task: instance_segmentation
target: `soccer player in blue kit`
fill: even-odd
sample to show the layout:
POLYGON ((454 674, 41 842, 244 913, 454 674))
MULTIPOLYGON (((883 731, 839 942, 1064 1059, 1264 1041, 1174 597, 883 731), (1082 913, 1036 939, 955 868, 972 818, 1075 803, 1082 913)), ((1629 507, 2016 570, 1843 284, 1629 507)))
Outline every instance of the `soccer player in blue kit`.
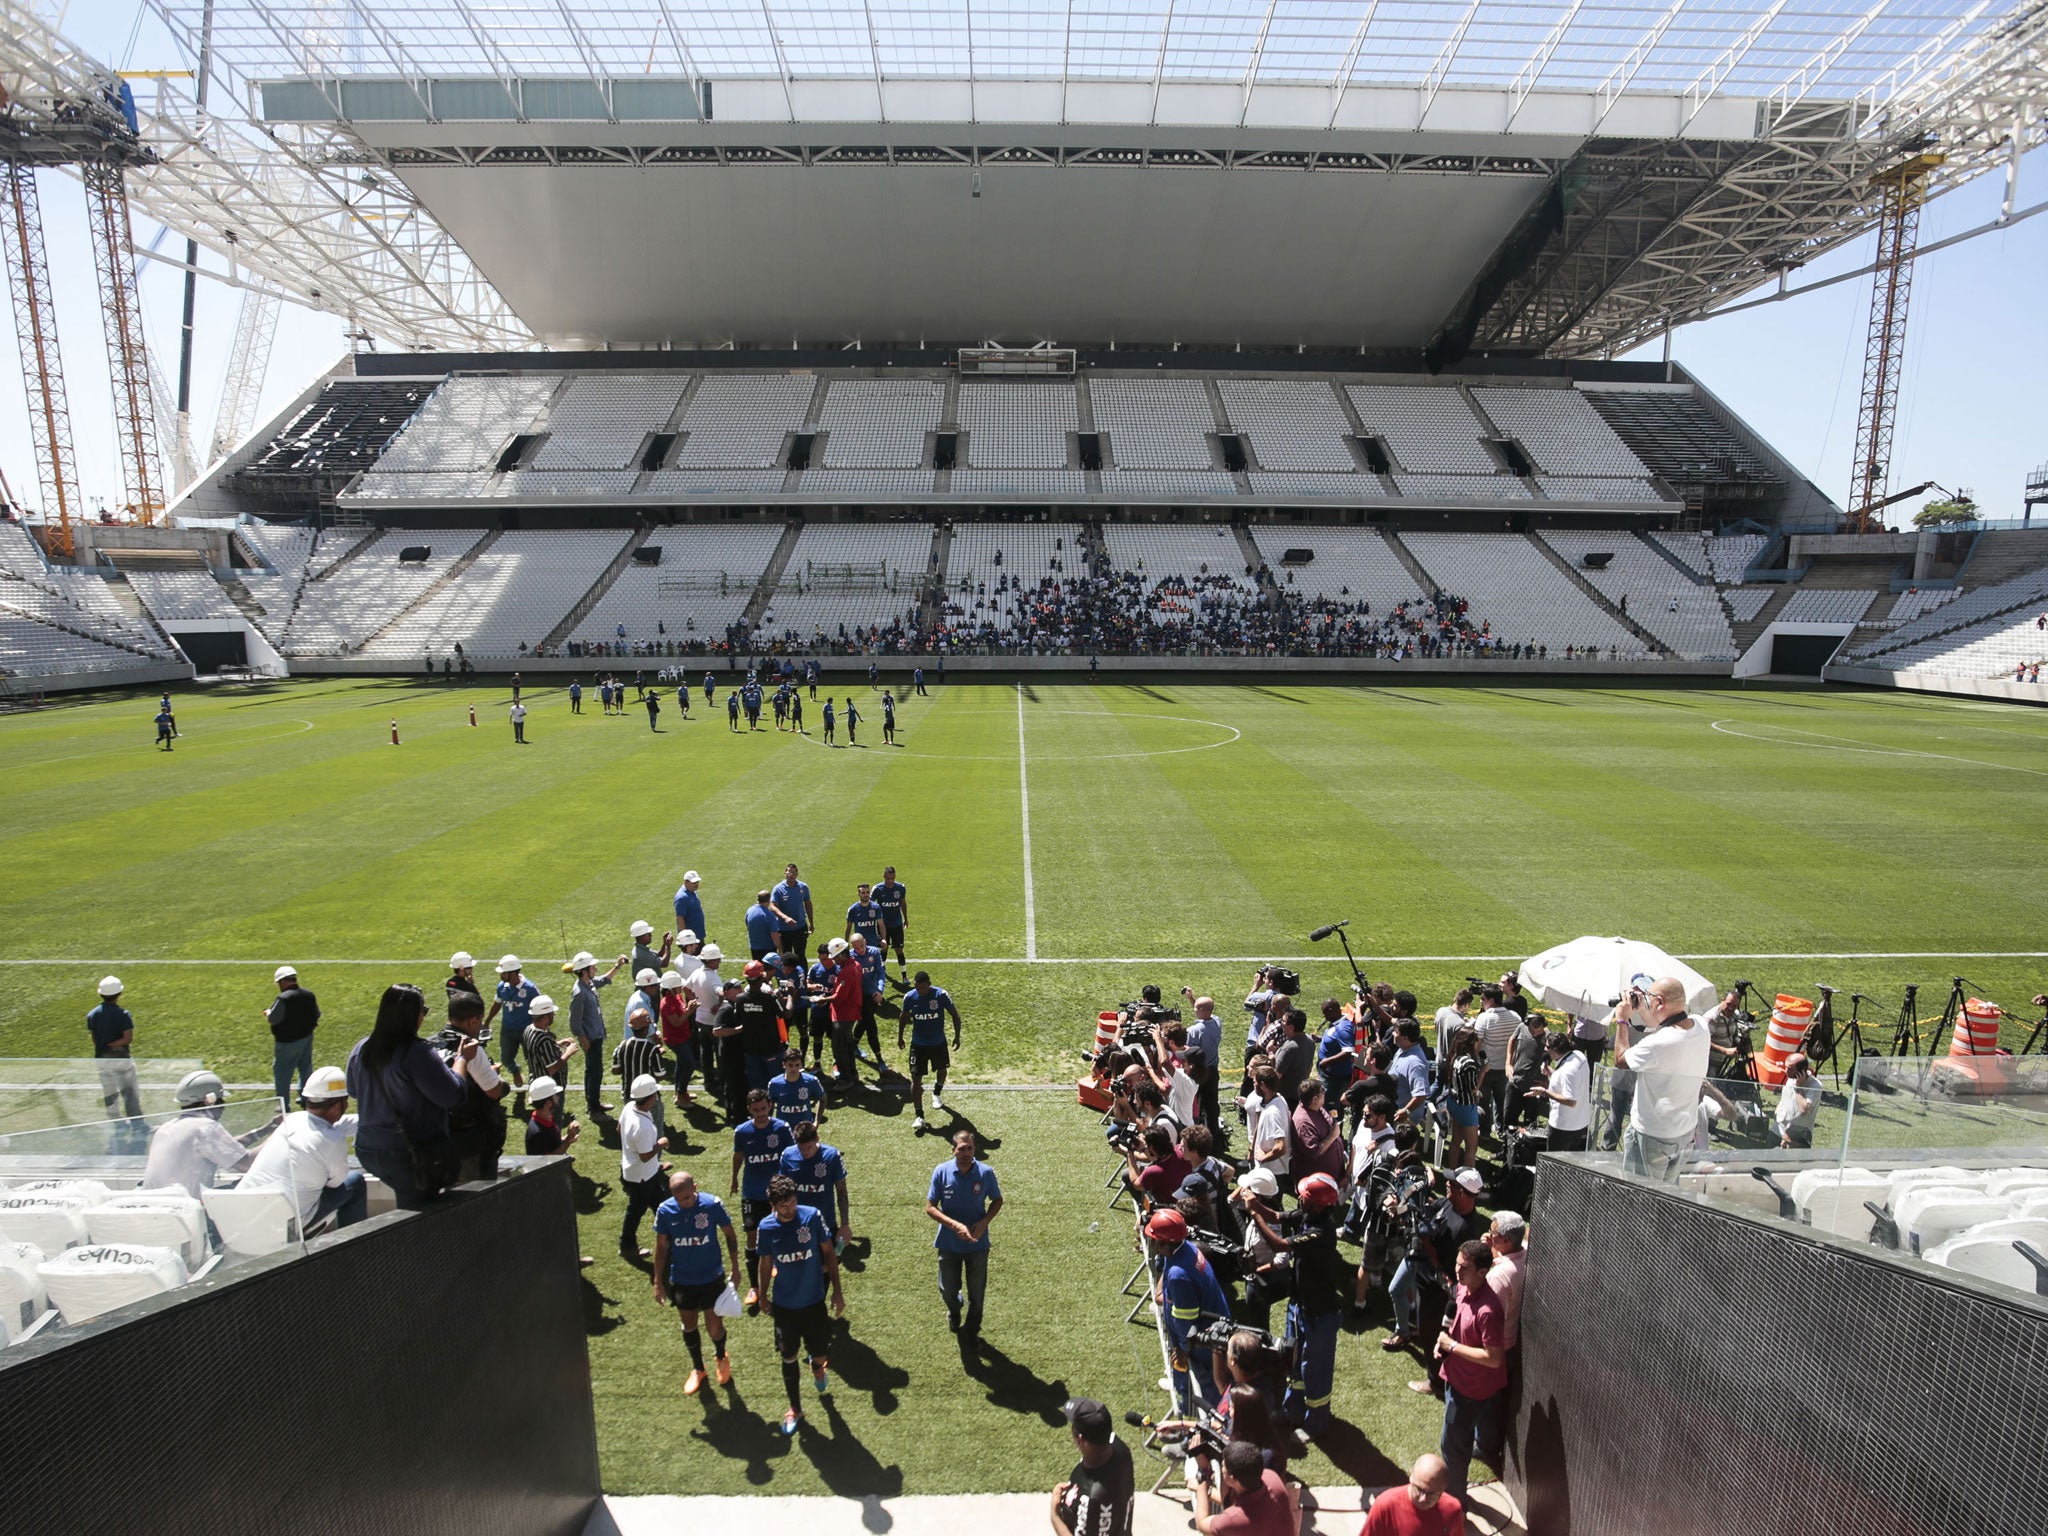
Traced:
POLYGON ((803 1053, 799 1046, 792 1045, 783 1053, 784 1073, 769 1080, 766 1088, 775 1117, 794 1128, 821 1120, 826 1091, 819 1077, 803 1071, 803 1053))
POLYGON ((961 1018, 958 1010, 946 990, 933 986, 928 971, 918 971, 912 989, 904 994, 900 1007, 898 1037, 899 1050, 903 1048, 906 1025, 910 1031, 909 1068, 915 1112, 913 1131, 922 1131, 926 1126, 923 1111, 923 1080, 927 1067, 935 1073, 932 1100, 934 1111, 944 1108, 942 1097, 950 1062, 945 1026, 949 1014, 952 1021, 952 1050, 960 1047, 961 1018))
POLYGON ((738 691, 729 691, 727 708, 728 712, 729 730, 735 733, 739 732, 740 706, 740 697, 738 691))
POLYGON ((823 738, 826 745, 830 746, 835 744, 835 732, 836 714, 829 695, 823 704, 822 713, 823 738))
POLYGON ((780 1172, 795 1184, 800 1203, 817 1208, 826 1226, 828 1239, 836 1251, 842 1252, 855 1235, 852 1228, 846 1170, 840 1150, 822 1141, 815 1123, 806 1122, 795 1129, 796 1144, 783 1152, 780 1172))
POLYGON ((884 920, 882 909, 872 899, 870 885, 863 883, 857 886, 856 901, 847 908, 845 930, 841 936, 849 942, 856 931, 862 934, 870 947, 879 949, 882 943, 884 920))
POLYGON ((844 1317, 845 1305, 837 1256, 827 1241, 823 1214, 799 1201, 794 1182, 778 1173, 767 1186, 771 1211, 760 1224, 756 1288, 768 1298, 789 1406, 781 1424, 784 1436, 794 1436, 803 1420, 797 1359, 800 1348, 809 1357, 814 1383, 821 1397, 832 1390, 828 1372, 832 1322, 826 1307, 826 1290, 829 1283, 832 1313, 844 1317))
POLYGON ((872 898, 882 911, 884 935, 882 947, 895 949, 898 967, 908 975, 904 947, 908 915, 907 890, 899 880, 894 866, 885 866, 881 883, 873 887, 872 898))
POLYGON ((713 1308, 728 1281, 728 1271, 718 1249, 721 1239, 730 1258, 729 1280, 737 1292, 742 1274, 739 1248, 726 1207, 717 1197, 698 1189, 694 1175, 682 1170, 670 1179, 671 1197, 656 1210, 652 1285, 657 1305, 675 1305, 680 1313, 682 1334, 694 1366, 684 1386, 685 1395, 696 1395, 706 1382, 699 1323, 700 1313, 707 1320, 715 1351, 717 1382, 729 1387, 733 1375, 727 1355, 725 1324, 713 1308))
MULTIPOLYGON (((769 1183, 779 1171, 782 1151, 795 1143, 789 1125, 773 1116, 767 1091, 755 1088, 746 1095, 748 1118, 734 1132, 732 1178, 729 1193, 740 1195, 745 1229, 747 1266, 751 1277, 758 1254, 757 1229, 769 1211, 769 1183)), ((745 1306, 758 1307, 761 1297, 752 1288, 745 1297, 745 1306)))

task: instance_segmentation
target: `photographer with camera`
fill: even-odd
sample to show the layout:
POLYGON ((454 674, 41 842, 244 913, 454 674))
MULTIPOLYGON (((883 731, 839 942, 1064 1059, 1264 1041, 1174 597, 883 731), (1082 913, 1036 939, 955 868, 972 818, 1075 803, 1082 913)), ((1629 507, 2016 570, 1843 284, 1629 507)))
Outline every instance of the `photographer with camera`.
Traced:
POLYGON ((1337 1252, 1339 1186, 1327 1173, 1312 1173, 1300 1181, 1297 1210, 1275 1221, 1258 1205, 1246 1202, 1247 1215, 1274 1250, 1292 1255, 1293 1281, 1286 1331, 1295 1344, 1295 1359, 1285 1406, 1289 1417, 1313 1437, 1329 1425, 1336 1348, 1344 1298, 1344 1267, 1337 1252))
MULTIPOLYGON (((1476 1169, 1467 1167, 1452 1173, 1442 1199, 1416 1218, 1408 1252, 1387 1287, 1395 1310, 1395 1329, 1380 1347, 1390 1352, 1406 1349, 1421 1340, 1434 1337, 1448 1301, 1451 1263, 1463 1242, 1480 1240, 1485 1226, 1475 1209, 1485 1186, 1476 1169)), ((1441 1391, 1439 1365, 1431 1354, 1427 1380, 1408 1384, 1415 1392, 1435 1394, 1441 1391)))
POLYGON ((1148 1259, 1155 1265, 1158 1277, 1153 1296, 1170 1345, 1172 1386, 1177 1411, 1183 1416, 1193 1415, 1197 1399, 1212 1411, 1219 1407, 1226 1384, 1210 1349, 1192 1340, 1205 1314, 1230 1321, 1233 1312, 1211 1261, 1190 1238, 1186 1218, 1176 1209, 1155 1210, 1143 1225, 1148 1259))
POLYGON ((1243 1175, 1225 1206, 1234 1213, 1245 1238, 1244 1282, 1240 1321, 1262 1331, 1269 1329, 1272 1305, 1288 1297, 1292 1288, 1292 1256, 1275 1245, 1266 1234, 1267 1228, 1281 1220, 1278 1186, 1269 1172, 1255 1167, 1243 1175))
POLYGON ((1141 1139, 1126 1140, 1121 1148, 1126 1162, 1125 1183, 1147 1208, 1173 1204, 1183 1183, 1193 1173, 1193 1166, 1180 1154, 1171 1130, 1162 1121, 1156 1120, 1145 1128, 1141 1139), (1142 1145, 1146 1157, 1141 1161, 1137 1153, 1142 1145))
POLYGON ((1300 1530, 1300 1513, 1296 1496, 1279 1473, 1266 1466, 1259 1447, 1246 1441, 1232 1439, 1225 1447, 1217 1490, 1213 1494, 1207 1480, 1197 1475, 1189 1480, 1194 1496, 1194 1526, 1201 1536, 1293 1536, 1300 1530))
POLYGON ((1255 974, 1253 989, 1245 998, 1244 1007, 1249 1016, 1244 1055, 1247 1066, 1253 1054, 1269 1054, 1277 1047, 1279 1025, 1299 989, 1299 974, 1277 964, 1260 968, 1255 974))
POLYGON ((1624 1140, 1624 1166, 1633 1173, 1675 1183, 1699 1120, 1699 1106, 1708 1063, 1708 1033, 1705 1026, 1686 1012, 1684 984, 1674 977, 1664 977, 1646 985, 1633 985, 1612 1018, 1618 1062, 1625 1063, 1634 1077, 1629 1123, 1624 1140), (1638 1025, 1646 1031, 1639 1041, 1634 1035, 1638 1025))

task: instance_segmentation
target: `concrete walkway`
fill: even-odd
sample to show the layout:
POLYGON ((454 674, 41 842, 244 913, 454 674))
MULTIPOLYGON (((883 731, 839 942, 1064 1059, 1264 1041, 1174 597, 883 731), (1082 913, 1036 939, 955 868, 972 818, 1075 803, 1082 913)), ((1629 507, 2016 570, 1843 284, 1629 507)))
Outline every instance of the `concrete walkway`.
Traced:
MULTIPOLYGON (((969 1530, 977 1536, 1045 1536, 1050 1531, 1048 1495, 912 1496, 858 1500, 821 1497, 608 1497, 593 1514, 583 1536, 684 1536, 688 1532, 756 1530, 802 1532, 804 1536, 956 1536, 969 1530)), ((1305 1502, 1302 1536, 1358 1536, 1370 1494, 1347 1487, 1311 1490, 1305 1502)), ((1523 1529, 1502 1484, 1475 1486, 1467 1529, 1475 1536, 1523 1536, 1523 1529)), ((1135 1536, 1183 1536, 1192 1529, 1191 1507, 1184 1497, 1152 1496, 1141 1491, 1136 1503, 1135 1536)))

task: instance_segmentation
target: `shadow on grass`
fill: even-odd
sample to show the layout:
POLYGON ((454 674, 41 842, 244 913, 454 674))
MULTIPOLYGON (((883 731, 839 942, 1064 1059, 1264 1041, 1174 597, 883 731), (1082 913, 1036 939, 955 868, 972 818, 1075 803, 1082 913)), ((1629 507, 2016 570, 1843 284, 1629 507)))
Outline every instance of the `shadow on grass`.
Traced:
POLYGON ((982 1386, 991 1405, 1011 1412, 1034 1415, 1050 1428, 1065 1425, 1063 1407, 1071 1395, 1064 1380, 1047 1381, 985 1340, 961 1343, 962 1365, 972 1379, 982 1386))
POLYGON ((832 1371, 843 1385, 870 1394, 875 1413, 885 1416, 894 1413, 899 1405, 898 1390, 909 1384, 909 1373, 883 1359, 864 1341, 843 1326, 837 1330, 830 1356, 832 1371))
POLYGON ((585 1333, 589 1337, 601 1336, 621 1326, 625 1320, 622 1314, 616 1310, 618 1300, 604 1294, 590 1277, 587 1271, 580 1278, 580 1291, 585 1333))
POLYGON ((830 1432, 829 1440, 817 1434, 808 1418, 798 1440, 827 1487, 838 1496, 863 1501, 862 1524, 869 1531, 886 1531, 893 1526, 893 1518, 878 1501, 903 1494, 903 1476, 899 1466, 884 1466, 851 1432, 833 1400, 824 1399, 822 1411, 830 1432))
POLYGON ((1001 1149, 1003 1144, 1002 1138, 984 1134, 972 1119, 949 1104, 944 1111, 950 1118, 949 1122, 943 1129, 935 1128, 928 1134, 941 1141, 950 1148, 953 1138, 964 1129, 974 1136, 977 1157, 1001 1149))
POLYGON ((1408 1478, 1408 1472, 1375 1446, 1357 1426, 1342 1420, 1335 1420, 1324 1432, 1315 1438, 1315 1446, 1348 1478, 1363 1488, 1373 1489, 1404 1484, 1408 1478))
POLYGON ((764 1486, 773 1478, 773 1462, 788 1454, 790 1442, 780 1432, 778 1426, 749 1410, 743 1394, 736 1388, 727 1389, 722 1399, 715 1389, 707 1388, 700 1396, 704 1406, 704 1424, 689 1435, 727 1459, 744 1463, 744 1475, 749 1484, 764 1486))

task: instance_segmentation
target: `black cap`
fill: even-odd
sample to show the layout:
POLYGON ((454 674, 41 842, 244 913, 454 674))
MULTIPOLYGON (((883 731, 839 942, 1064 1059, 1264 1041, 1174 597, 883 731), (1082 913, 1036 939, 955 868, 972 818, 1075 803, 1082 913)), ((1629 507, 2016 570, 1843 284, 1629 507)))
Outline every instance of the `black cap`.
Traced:
POLYGON ((1079 1398, 1069 1400, 1064 1406, 1064 1413, 1070 1425, 1084 1439, 1096 1445, 1107 1444, 1113 1436, 1110 1412, 1101 1402, 1092 1399, 1079 1398))

